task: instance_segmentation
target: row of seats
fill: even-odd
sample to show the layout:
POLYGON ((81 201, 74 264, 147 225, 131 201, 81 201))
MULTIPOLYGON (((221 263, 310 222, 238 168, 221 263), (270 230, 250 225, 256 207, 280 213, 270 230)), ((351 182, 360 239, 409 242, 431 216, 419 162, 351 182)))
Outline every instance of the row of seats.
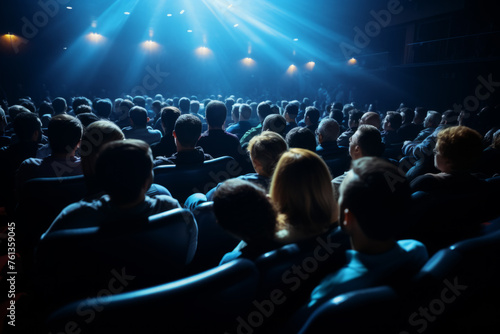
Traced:
POLYGON ((238 259, 219 267, 173 282, 137 291, 81 300, 65 306, 50 315, 47 321, 48 330, 62 333, 69 324, 83 333, 107 333, 111 332, 130 333, 146 332, 151 333, 293 333, 312 334, 329 332, 342 333, 468 333, 472 332, 491 333, 500 329, 498 318, 499 307, 497 302, 500 292, 497 282, 500 272, 500 263, 498 256, 500 249, 500 231, 488 235, 463 241, 437 252, 411 281, 398 287, 386 286, 373 287, 355 291, 338 296, 324 303, 303 324, 293 324, 293 318, 300 318, 300 314, 288 313, 285 319, 271 329, 267 326, 266 319, 274 317, 276 310, 287 298, 276 288, 265 298, 259 295, 259 260, 254 262, 244 259, 238 259))

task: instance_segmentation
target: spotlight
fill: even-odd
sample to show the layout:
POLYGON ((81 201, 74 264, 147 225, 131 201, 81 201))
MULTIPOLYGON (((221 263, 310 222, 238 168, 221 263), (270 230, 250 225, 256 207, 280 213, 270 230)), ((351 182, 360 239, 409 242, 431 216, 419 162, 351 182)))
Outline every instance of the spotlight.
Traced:
POLYGON ((239 26, 239 24, 234 24, 233 28, 234 27, 235 28, 239 26))
POLYGON ((243 59, 242 58, 241 62, 244 66, 251 67, 255 65, 256 64, 255 60, 251 59, 253 58, 247 57, 243 59))
POLYGON ((184 9, 180 11, 180 13, 181 15, 185 13, 185 10, 184 9))
POLYGON ((142 48, 147 51, 155 51, 159 49, 159 45, 158 43, 151 40, 149 40, 142 43, 142 48))
POLYGON ((296 42, 300 39, 297 38, 294 38, 293 41, 296 42))
POLYGON ((307 63, 306 62, 306 67, 307 69, 312 71, 313 70, 315 66, 315 62, 311 61, 307 63))
POLYGON ((73 7, 69 6, 65 7, 69 10, 73 9, 73 7))
POLYGON ((194 32, 190 29, 186 31, 189 33, 190 33, 194 32))
POLYGON ((212 50, 204 46, 200 47, 198 47, 195 51, 196 55, 198 55, 200 57, 208 57, 212 55, 212 50))
POLYGON ((292 75, 297 71, 297 67, 293 64, 289 66, 286 72, 288 75, 292 75))
POLYGON ((103 41, 104 39, 104 37, 100 34, 93 32, 86 35, 87 40, 88 40, 93 43, 99 43, 103 41))
POLYGON ((125 13, 124 11, 124 15, 130 15, 130 12, 126 11, 125 13))
POLYGON ((354 58, 352 58, 348 60, 348 65, 353 66, 357 64, 357 60, 354 58))
POLYGON ((171 17, 172 15, 173 14, 169 13, 168 12, 167 17, 171 17))

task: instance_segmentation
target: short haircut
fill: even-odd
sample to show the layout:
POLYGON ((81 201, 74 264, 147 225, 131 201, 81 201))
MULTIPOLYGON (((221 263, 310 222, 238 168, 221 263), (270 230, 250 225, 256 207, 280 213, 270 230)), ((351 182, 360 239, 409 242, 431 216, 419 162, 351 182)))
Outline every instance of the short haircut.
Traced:
POLYGON ((233 105, 231 111, 231 116, 235 118, 237 120, 239 120, 239 109, 241 104, 236 103, 234 104, 233 105))
POLYGON ((74 111, 81 105, 87 105, 91 107, 92 106, 92 102, 87 98, 82 96, 78 97, 74 97, 72 101, 72 108, 74 111))
POLYGON ((30 111, 34 113, 36 112, 36 107, 34 103, 31 100, 27 99, 20 99, 20 100, 19 104, 24 107, 28 109, 30 111))
POLYGON ((100 119, 96 114, 92 113, 81 113, 76 116, 81 122, 83 127, 85 128, 94 122, 98 121, 100 119))
POLYGON ((441 123, 447 122, 445 123, 448 125, 458 125, 459 123, 460 112, 453 110, 446 110, 442 115, 442 119, 441 123))
POLYGON ((328 142, 336 142, 340 132, 340 127, 337 121, 331 118, 328 118, 324 119, 320 122, 317 130, 319 135, 321 135, 323 139, 323 141, 328 142))
POLYGON ((19 114, 23 112, 32 112, 28 109, 20 105, 13 105, 8 108, 8 113, 11 121, 13 121, 16 117, 19 114))
POLYGON ((54 109, 54 114, 58 114, 63 113, 67 110, 67 103, 65 99, 61 97, 57 97, 52 101, 52 105, 54 109))
POLYGON ((338 124, 342 124, 343 122, 344 116, 341 110, 339 109, 332 108, 330 114, 330 118, 331 118, 337 121, 338 124))
POLYGON ((96 165, 96 173, 97 179, 102 185, 105 192, 110 196, 111 200, 119 204, 126 204, 136 200, 146 182, 152 175, 153 161, 151 151, 148 144, 142 140, 128 139, 129 140, 111 141, 103 146, 97 158, 96 165))
POLYGON ((408 107, 404 107, 399 110, 399 111, 403 119, 402 122, 402 124, 408 124, 412 122, 415 116, 415 111, 408 107))
POLYGON ((182 113, 188 113, 190 109, 190 102, 189 98, 185 97, 183 97, 179 99, 178 105, 181 112, 182 113))
POLYGON ((386 115, 386 122, 390 123, 393 130, 397 130, 401 127, 402 121, 402 115, 397 112, 392 111, 388 111, 386 115))
POLYGON ((262 123, 268 115, 272 114, 272 110, 270 104, 269 104, 266 102, 262 102, 258 104, 257 109, 257 113, 262 123))
POLYGON ((152 107, 153 109, 155 108, 159 108, 157 109, 161 110, 162 104, 162 102, 158 100, 156 100, 152 102, 152 107))
POLYGON ((83 104, 81 105, 79 105, 74 111, 75 115, 81 114, 84 113, 92 113, 92 109, 89 105, 83 104))
POLYGON ((133 105, 139 106, 145 108, 146 106, 146 99, 144 97, 139 95, 140 96, 135 96, 132 101, 135 104, 133 105))
POLYGON ((36 114, 31 112, 24 108, 27 111, 23 112, 17 113, 13 120, 13 125, 14 131, 18 137, 19 141, 23 142, 31 140, 32 137, 36 130, 41 132, 41 124, 40 120, 36 114))
POLYGON ((424 121, 424 125, 428 126, 429 127, 436 128, 440 124, 442 119, 442 115, 439 112, 431 110, 427 112, 427 115, 424 121))
POLYGON ((261 134, 253 137, 248 144, 247 149, 250 154, 251 159, 259 161, 262 166, 265 176, 271 177, 278 161, 282 154, 287 151, 288 147, 281 135, 271 131, 263 131, 261 134))
POLYGON ((120 102, 119 107, 125 106, 126 107, 130 110, 130 109, 134 107, 134 103, 131 101, 127 99, 125 99, 120 102))
POLYGON ((453 126, 440 131, 437 136, 436 149, 442 157, 448 160, 453 171, 469 171, 481 156, 483 148, 482 143, 482 136, 477 131, 465 126, 453 126))
POLYGON ((168 106, 161 109, 161 121, 165 130, 165 135, 170 135, 174 128, 175 124, 175 123, 180 115, 181 115, 181 111, 177 108, 172 106, 168 106))
POLYGON ((285 112, 288 113, 293 119, 293 116, 297 116, 299 110, 299 106, 295 103, 291 102, 287 104, 285 108, 285 112))
POLYGON ((415 107, 414 111, 415 115, 414 119, 419 119, 417 120, 423 121, 426 116, 427 112, 427 110, 423 107, 415 107))
POLYGON ((272 114, 267 116, 263 122, 262 131, 272 131, 277 133, 284 137, 286 136, 286 120, 282 115, 278 114, 272 114))
POLYGON ((199 101, 195 100, 194 100, 190 102, 190 110, 191 112, 196 114, 196 112, 197 114, 200 108, 200 104, 199 101))
POLYGON ((358 109, 353 108, 351 109, 350 109, 348 114, 349 116, 349 121, 351 122, 355 122, 357 125, 359 122, 359 121, 363 115, 363 111, 358 110, 358 109))
POLYGON ((356 132, 357 134, 357 144, 360 148, 363 156, 371 156, 378 157, 382 156, 385 148, 383 143, 380 131, 375 127, 371 125, 364 124, 359 126, 356 132))
POLYGON ((346 208, 355 216, 361 229, 369 238, 377 240, 387 240, 396 238, 402 227, 411 199, 411 192, 408 181, 403 173, 397 167, 381 158, 369 157, 363 157, 352 162, 352 167, 340 187, 340 208, 341 216, 346 208))
POLYGON ((190 114, 184 114, 179 116, 175 124, 174 130, 176 134, 176 139, 181 145, 185 147, 194 148, 201 134, 202 130, 202 123, 198 117, 194 115, 190 114))
POLYGON ((80 148, 82 169, 85 176, 91 176, 95 175, 95 164, 100 148, 107 143, 116 140, 123 140, 125 137, 122 131, 115 123, 108 120, 99 120, 92 123, 85 129, 80 148))
POLYGON ((306 108, 305 113, 305 117, 309 117, 309 120, 314 124, 318 124, 320 116, 320 112, 316 107, 310 106, 306 108))
POLYGON ((135 106, 129 110, 129 115, 134 125, 134 126, 144 128, 142 127, 146 127, 148 119, 148 114, 146 109, 142 107, 138 106, 135 106))
POLYGON ((96 115, 100 117, 101 118, 109 118, 112 108, 112 104, 111 100, 107 99, 99 99, 96 103, 94 108, 95 108, 96 115))
POLYGON ((239 108, 239 116, 241 120, 248 120, 251 118, 252 114, 252 109, 250 105, 248 104, 241 104, 239 108))
POLYGON ((206 106, 206 110, 205 112, 206 116, 206 120, 209 126, 216 127, 222 127, 226 119, 227 111, 226 105, 223 103, 219 101, 212 101, 206 106))
POLYGON ((66 114, 60 114, 51 118, 48 125, 48 131, 47 133, 49 141, 49 145, 53 153, 68 153, 75 148, 82 138, 83 128, 81 121, 77 118, 66 114))
POLYGON ((371 125, 377 128, 378 129, 380 129, 381 125, 381 121, 380 114, 376 112, 372 111, 367 111, 369 112, 364 113, 360 120, 360 122, 363 121, 363 124, 370 125, 371 125))
POLYGON ((244 241, 257 242, 264 240, 273 240, 276 227, 276 213, 264 190, 251 182, 235 178, 223 182, 216 190, 213 197, 213 210, 218 224, 224 229, 228 231, 244 241))
POLYGON ((315 153, 316 147, 316 141, 315 134, 309 129, 305 127, 295 127, 288 132, 286 136, 286 142, 290 148, 301 148, 309 150, 315 153))
POLYGON ((52 105, 50 102, 44 101, 40 104, 40 105, 38 109, 38 113, 40 117, 47 114, 52 115, 54 114, 54 110, 52 105))

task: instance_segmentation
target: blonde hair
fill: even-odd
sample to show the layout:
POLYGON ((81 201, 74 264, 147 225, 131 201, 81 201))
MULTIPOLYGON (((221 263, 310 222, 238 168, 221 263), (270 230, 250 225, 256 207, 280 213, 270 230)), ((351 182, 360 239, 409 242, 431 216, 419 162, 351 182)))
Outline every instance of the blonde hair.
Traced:
POLYGON ((332 178, 328 168, 323 160, 315 153, 305 149, 293 148, 281 156, 274 172, 270 190, 271 199, 278 213, 278 237, 287 241, 292 242, 325 232, 338 220, 338 205, 335 199, 335 191, 331 183, 332 178))
POLYGON ((264 176, 271 177, 278 162, 281 156, 288 148, 288 147, 284 139, 277 133, 270 131, 263 131, 260 135, 254 136, 250 141, 247 149, 250 154, 252 161, 256 160, 260 162, 263 170, 264 176))

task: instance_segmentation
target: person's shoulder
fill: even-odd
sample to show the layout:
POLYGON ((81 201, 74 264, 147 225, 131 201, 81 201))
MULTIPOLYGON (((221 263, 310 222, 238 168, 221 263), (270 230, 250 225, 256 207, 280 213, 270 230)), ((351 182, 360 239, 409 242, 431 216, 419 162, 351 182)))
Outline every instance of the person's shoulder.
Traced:
POLYGON ((156 195, 151 197, 147 195, 145 200, 146 200, 150 205, 154 212, 152 213, 158 213, 172 209, 179 208, 180 208, 180 204, 179 204, 178 200, 170 196, 161 194, 163 195, 156 195))
POLYGON ((437 186, 440 182, 440 178, 435 174, 431 174, 427 174, 421 175, 412 180, 410 184, 410 188, 414 191, 427 191, 432 189, 437 186))
POLYGON ((422 265, 428 258, 428 252, 426 246, 421 242, 417 240, 409 239, 401 240, 397 242, 400 248, 404 250, 408 256, 413 258, 422 265))

